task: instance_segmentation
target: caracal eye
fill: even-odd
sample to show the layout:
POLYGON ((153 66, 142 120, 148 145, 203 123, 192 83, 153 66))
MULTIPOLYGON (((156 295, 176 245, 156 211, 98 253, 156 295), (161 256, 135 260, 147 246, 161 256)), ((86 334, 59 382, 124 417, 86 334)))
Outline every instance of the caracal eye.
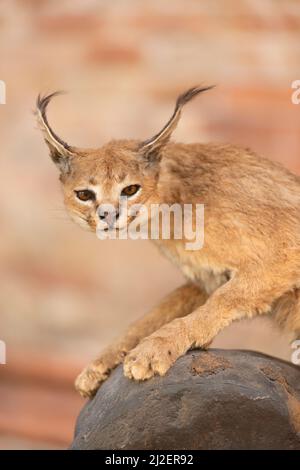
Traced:
POLYGON ((124 188, 123 189, 121 192, 121 196, 129 197, 132 196, 137 193, 141 186, 137 184, 132 184, 134 185, 130 185, 124 188))
POLYGON ((75 190, 76 197, 80 200, 83 201, 91 201, 95 200, 95 194, 93 191, 89 190, 75 190))

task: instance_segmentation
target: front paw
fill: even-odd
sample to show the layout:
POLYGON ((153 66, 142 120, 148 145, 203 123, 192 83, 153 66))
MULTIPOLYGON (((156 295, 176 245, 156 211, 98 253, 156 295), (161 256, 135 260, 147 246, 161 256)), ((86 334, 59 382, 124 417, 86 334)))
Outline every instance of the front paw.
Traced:
POLYGON ((175 352, 172 344, 175 341, 168 338, 150 336, 142 341, 139 345, 130 352, 124 361, 124 375, 130 379, 141 380, 145 380, 157 375, 163 376, 168 370, 178 357, 175 352))
POLYGON ((75 382, 75 387, 78 392, 84 397, 93 397, 96 393, 101 384, 107 379, 112 369, 122 362, 124 355, 125 354, 121 351, 108 350, 99 358, 92 362, 80 373, 75 382))

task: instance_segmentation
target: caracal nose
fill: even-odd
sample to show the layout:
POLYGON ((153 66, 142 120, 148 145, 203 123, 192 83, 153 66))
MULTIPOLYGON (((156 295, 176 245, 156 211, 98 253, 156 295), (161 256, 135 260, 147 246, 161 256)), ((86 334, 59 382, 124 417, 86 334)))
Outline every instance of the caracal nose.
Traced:
POLYGON ((115 208, 114 207, 108 208, 101 208, 101 205, 98 209, 98 216, 101 221, 103 221, 107 222, 108 225, 112 225, 119 217, 119 211, 115 208))

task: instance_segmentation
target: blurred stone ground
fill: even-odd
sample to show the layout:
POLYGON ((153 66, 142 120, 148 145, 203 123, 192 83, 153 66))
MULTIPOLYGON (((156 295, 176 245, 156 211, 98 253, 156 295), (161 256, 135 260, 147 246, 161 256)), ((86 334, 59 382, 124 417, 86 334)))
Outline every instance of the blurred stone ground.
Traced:
MULTIPOLYGON (((69 90, 69 94, 54 101, 48 113, 53 126, 67 142, 80 146, 97 146, 113 137, 148 137, 159 130, 171 113, 175 98, 185 88, 201 82, 218 84, 217 88, 188 105, 174 138, 183 141, 228 141, 248 146, 300 174, 300 107, 291 103, 291 83, 299 78, 300 38, 300 4, 295 0, 221 0, 217 1, 175 0, 171 2, 127 0, 60 0, 14 0, 0 3, 0 78, 7 84, 7 104, 0 107, 1 150, 0 155, 0 213, 1 233, 0 256, 0 338, 7 343, 7 366, 0 366, 0 447, 11 446, 66 446, 72 434, 72 427, 81 402, 72 390, 71 382, 81 366, 163 296, 182 282, 182 275, 157 253, 150 242, 114 241, 101 242, 69 221, 63 209, 56 170, 49 158, 40 134, 36 129, 32 112, 37 94, 58 89, 69 90), (54 384, 63 364, 66 370, 67 384, 54 384), (52 410, 56 410, 49 425, 51 432, 46 432, 39 418, 47 419, 52 410), (54 371, 47 385, 44 380, 50 362, 54 371), (31 378, 31 363, 39 365, 35 378, 31 378), (57 422, 61 431, 56 438, 54 432, 57 422), (64 400, 70 403, 64 413, 64 400)), ((213 346, 255 349, 289 360, 291 352, 288 339, 280 335, 264 318, 232 325, 216 339, 213 346)))

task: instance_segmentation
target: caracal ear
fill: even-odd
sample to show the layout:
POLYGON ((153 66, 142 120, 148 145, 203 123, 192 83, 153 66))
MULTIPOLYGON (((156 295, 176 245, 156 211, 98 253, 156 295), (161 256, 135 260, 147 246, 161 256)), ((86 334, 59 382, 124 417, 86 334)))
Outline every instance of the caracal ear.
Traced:
POLYGON ((62 174, 66 174, 70 172, 70 167, 72 158, 76 155, 76 148, 70 146, 59 137, 52 129, 49 124, 46 113, 48 105, 52 98, 58 95, 62 94, 62 92, 55 92, 51 94, 43 96, 39 95, 37 99, 36 106, 36 114, 38 125, 40 129, 43 133, 45 141, 50 149, 50 155, 52 159, 59 169, 62 174))
POLYGON ((215 86, 199 87, 194 87, 188 90, 182 94, 177 98, 175 108, 173 113, 171 117, 167 123, 162 129, 162 130, 151 138, 145 141, 140 144, 140 151, 147 160, 151 161, 155 161, 160 160, 160 149, 170 140, 171 136, 177 125, 181 116, 181 111, 184 105, 200 93, 211 89, 215 86))

